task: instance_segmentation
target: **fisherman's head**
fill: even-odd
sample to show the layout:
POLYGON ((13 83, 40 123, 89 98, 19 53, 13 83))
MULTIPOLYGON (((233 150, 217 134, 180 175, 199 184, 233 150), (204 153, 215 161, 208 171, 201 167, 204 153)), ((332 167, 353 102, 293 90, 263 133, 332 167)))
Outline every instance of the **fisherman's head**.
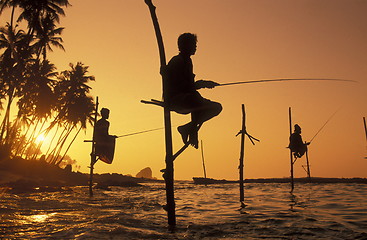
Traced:
POLYGON ((110 110, 106 108, 102 108, 100 112, 101 112, 101 114, 102 118, 106 119, 110 118, 109 117, 110 110))
POLYGON ((196 51, 197 45, 197 36, 196 34, 188 33, 184 33, 180 35, 178 39, 178 46, 180 53, 187 55, 194 55, 196 51))
POLYGON ((301 133, 301 127, 297 124, 295 124, 294 127, 294 132, 299 133, 301 133))

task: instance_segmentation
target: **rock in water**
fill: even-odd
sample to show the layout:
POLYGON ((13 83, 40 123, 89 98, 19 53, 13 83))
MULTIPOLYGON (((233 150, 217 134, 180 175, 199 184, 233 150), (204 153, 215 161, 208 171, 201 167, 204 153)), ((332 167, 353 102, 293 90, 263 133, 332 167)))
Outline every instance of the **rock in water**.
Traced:
POLYGON ((137 178, 143 178, 152 179, 152 171, 150 167, 147 167, 143 169, 138 173, 136 175, 137 178))

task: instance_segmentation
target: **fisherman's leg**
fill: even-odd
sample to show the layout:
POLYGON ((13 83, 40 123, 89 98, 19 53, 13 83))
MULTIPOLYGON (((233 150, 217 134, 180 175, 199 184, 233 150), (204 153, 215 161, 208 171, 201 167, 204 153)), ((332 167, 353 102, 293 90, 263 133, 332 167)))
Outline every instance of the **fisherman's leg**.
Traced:
POLYGON ((194 126, 192 122, 190 122, 188 123, 178 127, 177 129, 178 131, 181 135, 182 139, 185 145, 188 142, 190 133, 191 133, 194 126))
POLYGON ((197 149, 198 147, 198 132, 203 123, 218 115, 222 110, 222 106, 219 103, 211 101, 207 99, 203 98, 199 95, 200 97, 197 101, 197 106, 198 106, 192 113, 192 121, 193 127, 192 131, 189 136, 189 141, 191 145, 197 149))
POLYGON ((192 120, 198 124, 198 125, 203 123, 207 121, 220 114, 222 110, 222 105, 219 103, 212 101, 203 98, 202 101, 201 106, 195 112, 195 119, 192 120))
MULTIPOLYGON (((177 113, 186 115, 192 112, 192 100, 191 94, 180 94, 169 100, 171 101, 170 102, 170 110, 174 111, 177 113)), ((190 131, 191 133, 193 126, 193 124, 194 123, 190 122, 185 124, 178 127, 177 129, 181 136, 184 144, 188 142, 190 131)))

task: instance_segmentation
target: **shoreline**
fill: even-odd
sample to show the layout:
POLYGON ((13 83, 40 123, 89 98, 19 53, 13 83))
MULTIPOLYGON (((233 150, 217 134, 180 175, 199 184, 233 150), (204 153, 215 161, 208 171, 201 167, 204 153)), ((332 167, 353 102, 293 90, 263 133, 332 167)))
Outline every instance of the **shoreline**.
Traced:
MULTIPOLYGON (((345 177, 340 178, 318 177, 311 177, 310 179, 306 177, 301 177, 303 178, 294 178, 294 182, 297 183, 352 183, 356 183, 367 184, 367 178, 356 177, 348 178, 343 178, 345 177)), ((239 180, 234 180, 218 179, 197 177, 196 179, 194 176, 193 181, 197 184, 222 184, 239 183, 239 180)), ((284 178, 264 178, 248 179, 244 179, 244 183, 291 183, 291 179, 288 177, 284 178)))
MULTIPOLYGON (((0 187, 14 193, 45 191, 62 191, 64 188, 76 186, 89 186, 89 173, 72 172, 70 167, 63 169, 57 166, 49 164, 45 162, 23 160, 25 159, 16 159, 9 160, 4 160, 0 161, 0 187)), ((106 173, 102 174, 94 174, 93 177, 94 188, 110 190, 110 186, 131 187, 143 187, 141 183, 154 182, 164 183, 164 180, 160 179, 137 178, 132 176, 115 173, 106 173)), ((367 184, 367 178, 356 177, 350 178, 335 178, 313 177, 310 179, 305 177, 303 178, 294 178, 295 183, 345 183, 367 184)), ((195 184, 220 184, 239 183, 239 180, 234 180, 218 179, 197 177, 196 180, 174 180, 177 182, 185 182, 195 184)), ((245 179, 243 183, 290 183, 292 179, 288 178, 267 178, 245 179)))

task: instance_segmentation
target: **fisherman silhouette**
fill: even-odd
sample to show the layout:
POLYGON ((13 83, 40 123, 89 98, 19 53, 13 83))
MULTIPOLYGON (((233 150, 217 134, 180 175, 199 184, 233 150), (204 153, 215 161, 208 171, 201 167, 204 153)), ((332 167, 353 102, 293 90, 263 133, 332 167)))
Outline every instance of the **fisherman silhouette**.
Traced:
POLYGON ((96 141, 95 148, 95 153, 99 158, 101 160, 109 164, 111 164, 113 159, 114 154, 115 142, 115 138, 117 138, 117 136, 113 135, 109 135, 109 128, 110 124, 108 120, 109 116, 110 110, 106 108, 102 108, 100 112, 102 118, 96 122, 95 128, 94 131, 94 140, 96 141))
POLYGON ((195 54, 197 46, 197 35, 190 33, 182 33, 178 39, 178 44, 179 54, 173 57, 166 66, 162 68, 161 72, 165 83, 165 103, 168 105, 169 109, 181 114, 187 114, 191 113, 191 122, 178 127, 178 130, 181 135, 182 139, 185 144, 189 143, 190 144, 197 149, 198 147, 198 131, 203 123, 218 115, 222 111, 222 107, 220 103, 214 102, 204 98, 200 94, 197 90, 203 88, 213 88, 219 84, 215 82, 206 80, 201 80, 195 81, 195 75, 193 72, 193 64, 191 58, 191 56, 195 54))
POLYGON ((294 131, 291 135, 289 139, 290 141, 288 148, 290 148, 291 151, 296 159, 299 158, 300 158, 304 155, 307 150, 307 145, 311 144, 308 142, 303 142, 301 134, 301 127, 297 124, 295 124, 294 127, 294 131))

